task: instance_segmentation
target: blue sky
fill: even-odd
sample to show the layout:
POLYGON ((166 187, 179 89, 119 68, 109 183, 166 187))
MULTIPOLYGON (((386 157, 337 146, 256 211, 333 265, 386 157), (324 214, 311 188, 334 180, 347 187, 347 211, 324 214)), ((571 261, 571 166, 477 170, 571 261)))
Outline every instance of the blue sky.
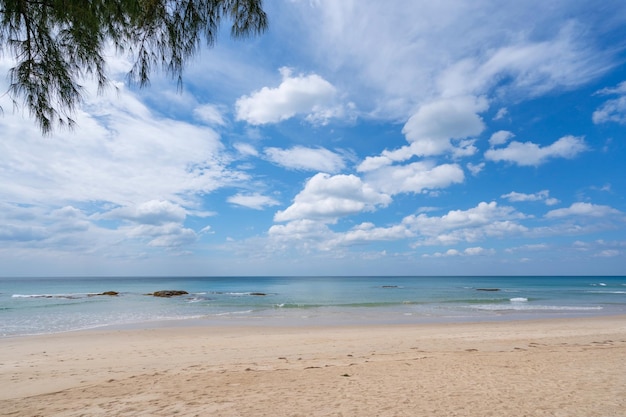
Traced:
MULTIPOLYGON (((343 275, 626 274, 626 3, 622 1, 461 1, 278 0, 265 3, 271 29, 260 37, 234 42, 223 29, 214 48, 203 48, 184 73, 184 90, 178 94, 176 82, 156 72, 147 90, 123 84, 131 59, 111 54, 107 66, 114 82, 105 94, 97 95, 92 80, 85 80, 86 100, 76 116, 78 128, 43 137, 24 109, 15 109, 6 95, 0 97, 3 114, 0 118, 0 276, 53 275, 343 275)), ((6 74, 12 63, 7 55, 0 57, 0 71, 6 74)), ((6 91, 6 78, 1 78, 0 89, 6 91)))

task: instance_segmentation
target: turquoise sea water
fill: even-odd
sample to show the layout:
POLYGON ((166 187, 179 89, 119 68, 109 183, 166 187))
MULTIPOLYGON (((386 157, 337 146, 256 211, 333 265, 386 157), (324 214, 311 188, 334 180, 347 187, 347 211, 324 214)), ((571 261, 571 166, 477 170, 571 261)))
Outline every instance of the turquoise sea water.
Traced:
POLYGON ((554 317, 576 317, 598 315, 626 314, 626 277, 588 277, 197 277, 147 278, 0 278, 0 336, 43 334, 108 326, 123 327, 144 327, 168 325, 292 325, 377 324, 509 320, 554 317), (159 290, 184 290, 190 294, 179 297, 161 298, 144 295, 159 290), (105 291, 117 291, 119 296, 92 296, 105 291))

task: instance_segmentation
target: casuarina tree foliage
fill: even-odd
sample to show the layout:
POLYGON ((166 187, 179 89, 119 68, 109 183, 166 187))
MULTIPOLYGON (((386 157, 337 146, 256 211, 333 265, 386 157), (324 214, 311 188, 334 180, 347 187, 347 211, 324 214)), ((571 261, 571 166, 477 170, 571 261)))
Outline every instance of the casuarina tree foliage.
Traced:
POLYGON ((22 103, 36 120, 43 133, 48 133, 56 126, 74 126, 73 112, 82 99, 80 81, 88 77, 96 78, 100 92, 108 84, 104 52, 113 46, 117 52, 132 57, 133 65, 127 76, 130 83, 147 86, 152 70, 160 68, 177 80, 180 89, 182 85, 182 72, 186 63, 204 42, 211 47, 214 43, 220 26, 224 20, 231 23, 231 35, 236 38, 259 34, 267 28, 267 17, 262 8, 262 0, 0 0, 0 52, 13 58, 15 64, 8 72, 9 87, 8 93, 18 107, 22 103))

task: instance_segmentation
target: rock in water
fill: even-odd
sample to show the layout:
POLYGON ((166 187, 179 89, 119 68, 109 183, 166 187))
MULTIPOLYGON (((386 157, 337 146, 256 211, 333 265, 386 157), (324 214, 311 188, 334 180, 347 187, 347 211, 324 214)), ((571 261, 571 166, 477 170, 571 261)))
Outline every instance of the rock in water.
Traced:
POLYGON ((147 294, 157 297, 164 297, 168 298, 174 296, 186 295, 188 292, 180 290, 160 290, 162 291, 157 291, 151 294, 147 294))
POLYGON ((119 294, 118 292, 114 291, 104 291, 106 292, 98 293, 88 294, 89 297, 98 296, 118 296, 119 294))

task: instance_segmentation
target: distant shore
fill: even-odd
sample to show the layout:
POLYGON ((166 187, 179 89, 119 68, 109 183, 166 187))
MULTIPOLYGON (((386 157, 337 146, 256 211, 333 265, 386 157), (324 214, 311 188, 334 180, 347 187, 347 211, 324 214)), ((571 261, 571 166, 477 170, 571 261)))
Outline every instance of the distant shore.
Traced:
POLYGON ((48 415, 80 416, 193 415, 228 416, 387 416, 406 415, 461 416, 622 416, 626 405, 626 315, 591 318, 379 326, 309 326, 305 327, 173 326, 117 330, 93 330, 38 336, 0 338, 0 405, 3 415, 19 416, 48 415))

